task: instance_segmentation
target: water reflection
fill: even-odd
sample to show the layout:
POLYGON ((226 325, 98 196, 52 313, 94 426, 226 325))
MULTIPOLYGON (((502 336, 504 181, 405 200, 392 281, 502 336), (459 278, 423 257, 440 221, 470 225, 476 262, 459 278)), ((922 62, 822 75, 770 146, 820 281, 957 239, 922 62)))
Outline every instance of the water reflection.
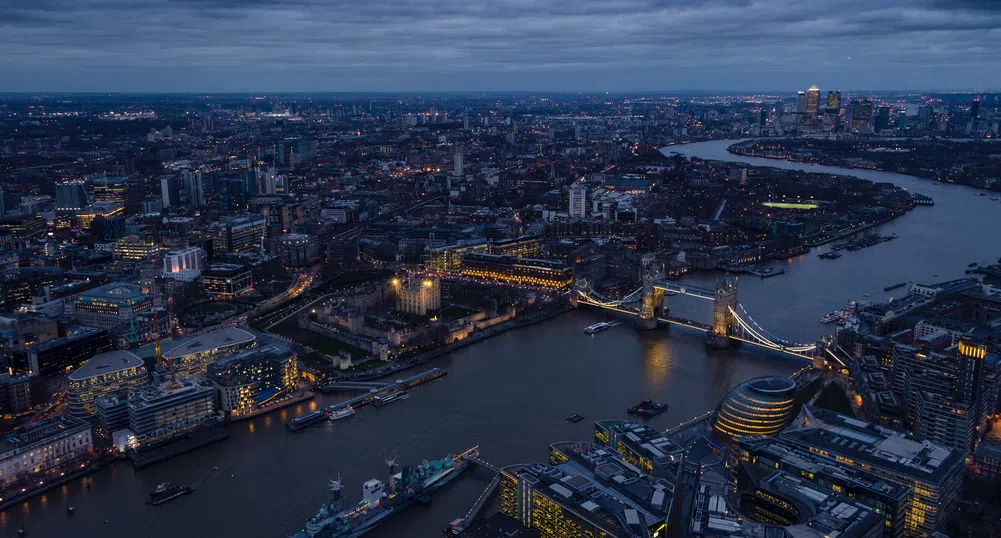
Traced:
POLYGON ((671 352, 664 339, 645 341, 643 345, 644 361, 644 377, 645 385, 647 390, 659 389, 664 384, 668 377, 673 361, 670 356, 671 352))

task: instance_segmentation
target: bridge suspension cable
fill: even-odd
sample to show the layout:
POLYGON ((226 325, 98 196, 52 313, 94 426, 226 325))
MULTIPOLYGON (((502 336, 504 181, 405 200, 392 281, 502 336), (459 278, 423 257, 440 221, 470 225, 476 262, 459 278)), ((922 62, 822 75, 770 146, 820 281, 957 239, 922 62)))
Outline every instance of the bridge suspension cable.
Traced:
POLYGON ((741 328, 765 345, 778 349, 783 349, 795 353, 805 353, 816 349, 816 344, 812 344, 808 345, 789 342, 776 336, 756 322, 738 302, 737 306, 743 314, 739 313, 731 306, 730 311, 741 328))

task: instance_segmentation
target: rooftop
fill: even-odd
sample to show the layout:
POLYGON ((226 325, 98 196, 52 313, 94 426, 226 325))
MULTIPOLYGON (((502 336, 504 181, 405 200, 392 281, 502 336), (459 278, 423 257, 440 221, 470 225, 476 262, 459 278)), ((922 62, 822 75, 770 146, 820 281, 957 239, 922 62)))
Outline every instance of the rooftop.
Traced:
POLYGON ((51 417, 38 420, 25 425, 19 428, 5 437, 3 443, 0 443, 0 453, 5 453, 18 448, 59 435, 67 433, 74 433, 91 429, 89 424, 77 418, 64 414, 60 414, 51 417))
POLYGON ((829 411, 804 405, 799 417, 785 430, 780 434, 780 438, 805 445, 815 447, 829 453, 835 454, 927 482, 936 483, 951 472, 956 465, 962 466, 963 458, 958 451, 937 444, 922 438, 892 430, 829 411))
POLYGON ((103 329, 85 326, 78 326, 66 332, 66 336, 45 341, 31 347, 31 351, 37 352, 41 352, 64 345, 68 343, 92 336, 105 330, 103 329))
POLYGON ((79 297, 98 298, 113 300, 136 299, 146 297, 139 285, 127 283, 112 283, 81 293, 79 297))
POLYGON ((96 355, 72 373, 69 377, 69 381, 78 381, 97 376, 104 375, 144 365, 144 361, 134 354, 128 351, 117 350, 96 355))
POLYGON ((173 346, 163 350, 163 357, 177 357, 254 342, 256 338, 255 335, 245 330, 233 327, 229 327, 212 331, 199 335, 173 342, 173 346))

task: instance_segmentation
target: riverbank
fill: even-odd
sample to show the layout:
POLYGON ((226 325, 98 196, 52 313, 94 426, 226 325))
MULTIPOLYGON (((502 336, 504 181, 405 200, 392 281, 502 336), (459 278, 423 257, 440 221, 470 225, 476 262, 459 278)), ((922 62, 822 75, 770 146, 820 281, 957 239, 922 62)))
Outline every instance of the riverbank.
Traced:
POLYGON ((571 306, 562 306, 550 311, 530 313, 521 318, 502 323, 479 332, 475 332, 469 337, 423 353, 413 357, 396 361, 385 368, 358 374, 350 374, 334 377, 327 381, 362 381, 380 379, 410 368, 422 365, 434 358, 453 352, 512 330, 530 326, 553 318, 571 310, 571 306))
POLYGON ((91 463, 84 463, 76 470, 47 481, 42 481, 38 483, 32 482, 33 489, 27 487, 12 495, 4 495, 0 500, 0 512, 57 488, 97 472, 105 466, 120 458, 108 455, 97 456, 91 463))

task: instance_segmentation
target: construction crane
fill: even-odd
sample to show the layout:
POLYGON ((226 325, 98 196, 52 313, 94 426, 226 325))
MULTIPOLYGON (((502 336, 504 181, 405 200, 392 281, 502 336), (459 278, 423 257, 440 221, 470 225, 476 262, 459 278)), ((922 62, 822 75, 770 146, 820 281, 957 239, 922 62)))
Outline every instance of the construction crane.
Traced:
MULTIPOLYGON (((152 255, 151 260, 153 270, 150 288, 151 292, 153 306, 152 325, 152 337, 154 341, 155 349, 155 364, 159 365, 164 362, 161 346, 161 342, 157 320, 156 295, 156 256, 152 255)), ((182 387, 176 380, 174 360, 167 360, 166 364, 169 374, 170 380, 167 386, 167 390, 174 390, 182 387)), ((168 309, 168 315, 167 319, 168 325, 168 332, 170 325, 170 312, 168 309)))

